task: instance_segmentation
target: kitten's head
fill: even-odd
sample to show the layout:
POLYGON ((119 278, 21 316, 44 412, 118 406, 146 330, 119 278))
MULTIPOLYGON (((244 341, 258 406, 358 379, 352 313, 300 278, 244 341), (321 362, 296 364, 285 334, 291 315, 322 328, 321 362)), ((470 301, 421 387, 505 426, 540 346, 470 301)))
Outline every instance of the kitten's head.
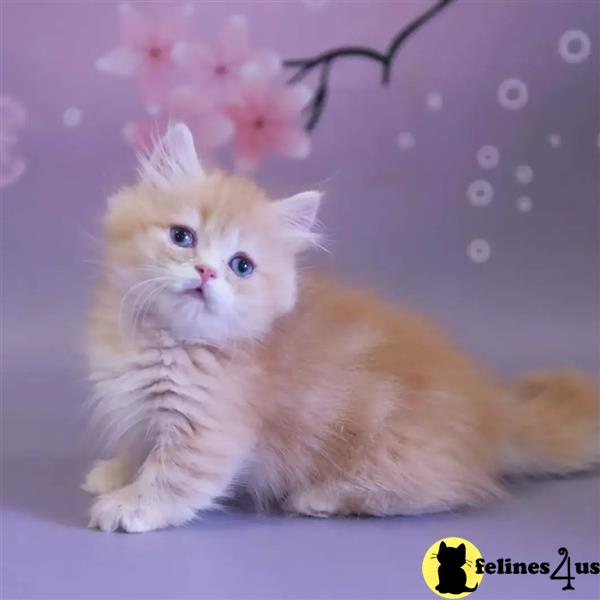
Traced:
POLYGON ((447 546, 443 540, 439 547, 437 557, 439 562, 445 566, 462 567, 466 561, 466 548, 464 543, 462 543, 456 547, 447 546))
POLYGON ((292 309, 296 300, 296 255, 317 241, 312 231, 320 198, 319 192, 309 191, 280 201, 270 201, 261 189, 246 179, 218 172, 206 174, 199 163, 190 131, 183 123, 172 126, 148 158, 142 158, 139 184, 123 190, 110 200, 106 220, 107 242, 107 263, 122 296, 122 311, 131 326, 139 325, 145 314, 155 316, 178 337, 186 339, 203 339, 214 342, 257 337, 266 332, 274 319, 292 309))

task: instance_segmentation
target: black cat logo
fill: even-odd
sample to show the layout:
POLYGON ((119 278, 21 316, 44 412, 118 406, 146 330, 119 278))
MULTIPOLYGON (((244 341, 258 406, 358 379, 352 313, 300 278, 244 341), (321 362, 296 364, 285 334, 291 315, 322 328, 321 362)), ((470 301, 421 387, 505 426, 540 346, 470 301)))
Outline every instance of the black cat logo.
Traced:
POLYGON ((466 587, 467 576, 462 566, 471 562, 466 559, 466 548, 464 542, 456 547, 449 546, 442 540, 437 551, 437 559, 439 563, 438 572, 439 582, 435 589, 441 594, 453 594, 457 595, 475 591, 478 586, 477 582, 473 588, 466 587))

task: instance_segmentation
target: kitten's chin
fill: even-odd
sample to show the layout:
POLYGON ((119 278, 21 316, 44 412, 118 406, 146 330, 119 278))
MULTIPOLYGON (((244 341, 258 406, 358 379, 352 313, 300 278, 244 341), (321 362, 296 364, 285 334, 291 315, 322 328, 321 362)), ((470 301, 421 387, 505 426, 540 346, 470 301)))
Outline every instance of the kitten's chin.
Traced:
POLYGON ((191 299, 201 303, 206 306, 207 302, 207 297, 205 291, 202 287, 195 288, 189 289, 183 292, 187 297, 191 299))
POLYGON ((174 290, 164 296, 157 304, 158 311, 162 324, 178 339, 188 341, 208 341, 212 343, 226 341, 230 336, 230 329, 226 318, 221 312, 219 302, 205 289, 189 288, 184 290, 174 290))

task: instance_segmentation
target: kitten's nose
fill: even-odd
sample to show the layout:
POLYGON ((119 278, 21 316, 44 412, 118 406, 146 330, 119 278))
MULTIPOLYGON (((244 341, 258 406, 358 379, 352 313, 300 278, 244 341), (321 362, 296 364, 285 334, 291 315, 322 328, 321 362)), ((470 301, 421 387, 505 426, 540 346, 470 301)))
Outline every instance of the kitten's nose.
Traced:
POLYGON ((211 267, 206 265, 198 265, 195 267, 198 272, 201 278, 201 283, 203 284, 210 279, 215 279, 217 276, 216 270, 211 267))

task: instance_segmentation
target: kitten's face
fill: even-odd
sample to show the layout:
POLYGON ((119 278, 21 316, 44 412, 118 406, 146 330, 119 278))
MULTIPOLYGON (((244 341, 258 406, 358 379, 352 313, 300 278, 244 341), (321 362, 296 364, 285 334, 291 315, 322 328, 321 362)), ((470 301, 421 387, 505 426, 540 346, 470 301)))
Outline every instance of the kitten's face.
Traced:
POLYGON ((270 202, 262 191, 249 181, 237 177, 214 174, 192 184, 170 189, 159 189, 144 182, 122 192, 112 201, 107 220, 107 258, 123 296, 122 311, 131 329, 142 325, 144 315, 154 317, 178 338, 218 341, 256 337, 267 331, 273 320, 293 307, 296 299, 296 277, 295 256, 310 239, 310 231, 301 220, 308 210, 316 211, 316 203, 308 207, 305 195, 278 202, 270 202))

